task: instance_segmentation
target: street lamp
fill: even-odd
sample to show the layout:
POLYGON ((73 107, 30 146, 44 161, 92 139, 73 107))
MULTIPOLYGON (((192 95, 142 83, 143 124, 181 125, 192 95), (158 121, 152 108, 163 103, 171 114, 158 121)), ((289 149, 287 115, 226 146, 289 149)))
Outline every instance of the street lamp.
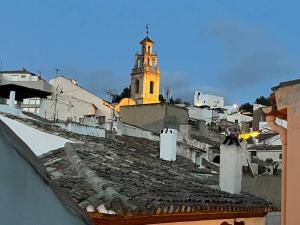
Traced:
POLYGON ((238 105, 237 104, 233 104, 233 111, 236 112, 238 108, 238 105))

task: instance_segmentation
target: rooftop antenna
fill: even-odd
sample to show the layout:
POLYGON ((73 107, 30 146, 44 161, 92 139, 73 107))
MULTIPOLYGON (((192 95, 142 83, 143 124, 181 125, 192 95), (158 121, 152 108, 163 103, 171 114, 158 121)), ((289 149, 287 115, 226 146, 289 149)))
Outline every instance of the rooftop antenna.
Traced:
POLYGON ((169 103, 170 99, 170 91, 169 87, 166 87, 165 91, 164 95, 165 93, 165 98, 167 103, 169 103))
MULTIPOLYGON (((115 105, 113 104, 112 115, 112 117, 110 125, 110 130, 112 134, 112 140, 114 141, 116 140, 115 133, 114 125, 114 121, 116 121, 116 118, 115 105)), ((117 95, 117 91, 115 90, 107 90, 106 93, 112 100, 113 103, 114 101, 117 95)))
POLYGON ((41 77, 41 71, 37 71, 37 74, 38 72, 40 79, 41 77))
POLYGON ((149 31, 149 24, 146 24, 146 37, 148 37, 149 31))
POLYGON ((58 116, 58 112, 57 108, 58 98, 60 98, 60 96, 63 92, 63 90, 61 86, 59 85, 58 84, 55 90, 51 92, 51 97, 52 103, 51 108, 54 108, 54 114, 53 116, 54 120, 53 121, 55 125, 58 116))
POLYGON ((56 77, 58 77, 58 74, 59 70, 60 69, 56 68, 56 77))

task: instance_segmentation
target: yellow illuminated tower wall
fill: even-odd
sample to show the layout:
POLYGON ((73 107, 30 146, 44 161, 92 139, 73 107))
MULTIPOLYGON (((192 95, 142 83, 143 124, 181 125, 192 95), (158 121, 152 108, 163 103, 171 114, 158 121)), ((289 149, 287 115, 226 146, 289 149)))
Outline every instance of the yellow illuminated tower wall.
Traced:
POLYGON ((135 58, 135 63, 131 75, 131 98, 136 100, 137 104, 146 104, 159 103, 160 72, 157 63, 157 58, 158 60, 157 54, 152 52, 154 42, 147 36, 140 42, 141 46, 141 53, 136 53, 135 58))

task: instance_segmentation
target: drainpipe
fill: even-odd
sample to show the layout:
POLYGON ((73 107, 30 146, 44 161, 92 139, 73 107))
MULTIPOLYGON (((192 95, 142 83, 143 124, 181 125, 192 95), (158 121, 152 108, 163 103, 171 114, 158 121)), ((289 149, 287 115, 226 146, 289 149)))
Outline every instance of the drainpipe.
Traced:
POLYGON ((272 115, 267 115, 273 110, 271 109, 273 108, 269 107, 262 110, 266 113, 266 120, 273 131, 279 133, 280 135, 281 140, 282 144, 282 172, 281 177, 282 175, 281 182, 281 223, 282 225, 286 225, 286 187, 287 161, 287 129, 275 123, 276 117, 272 115))

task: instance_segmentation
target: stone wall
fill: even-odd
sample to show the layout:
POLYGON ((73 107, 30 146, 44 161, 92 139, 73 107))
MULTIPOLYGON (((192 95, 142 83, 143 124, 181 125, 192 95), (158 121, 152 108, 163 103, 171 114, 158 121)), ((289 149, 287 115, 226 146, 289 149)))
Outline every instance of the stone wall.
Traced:
POLYGON ((242 192, 247 192, 256 196, 259 197, 266 199, 266 200, 271 202, 272 204, 278 208, 280 208, 280 197, 281 189, 280 185, 281 181, 281 176, 266 176, 268 175, 257 177, 253 177, 249 175, 245 174, 243 175, 242 184, 242 192))
POLYGON ((160 103, 158 104, 137 105, 131 106, 122 106, 120 109, 120 118, 122 122, 148 130, 158 134, 162 128, 170 128, 174 129, 179 130, 179 126, 182 124, 187 124, 188 120, 188 114, 187 109, 164 103, 160 103))

